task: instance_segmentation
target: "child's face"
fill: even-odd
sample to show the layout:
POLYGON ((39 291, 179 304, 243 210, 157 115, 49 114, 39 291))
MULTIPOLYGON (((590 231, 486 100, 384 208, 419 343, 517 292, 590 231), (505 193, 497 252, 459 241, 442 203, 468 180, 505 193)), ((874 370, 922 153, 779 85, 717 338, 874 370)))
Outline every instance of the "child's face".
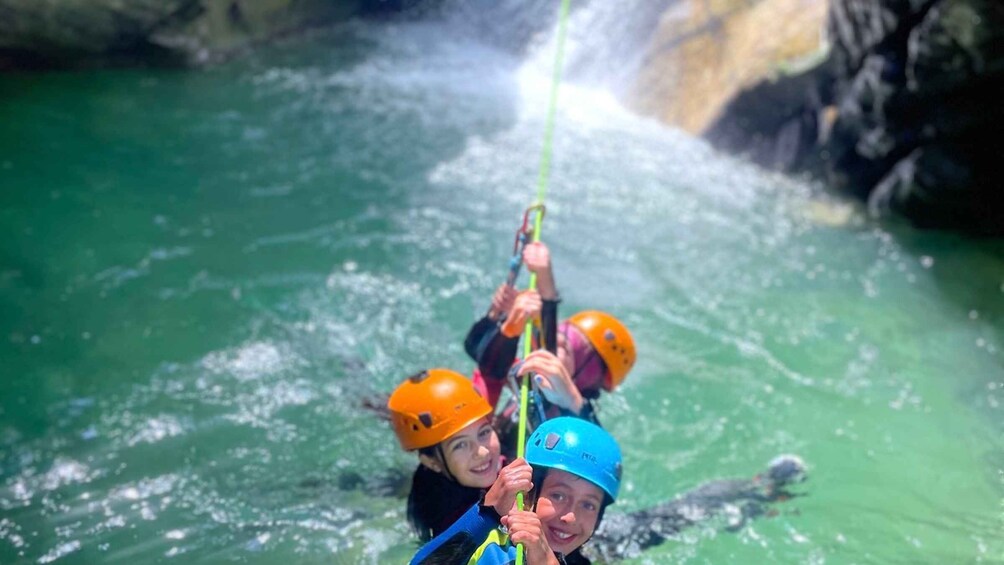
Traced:
POLYGON ((599 487, 587 480, 561 470, 552 469, 547 472, 539 497, 548 499, 555 512, 538 513, 548 544, 552 550, 566 554, 573 552, 589 539, 593 533, 605 496, 599 487))
POLYGON ((442 451, 450 472, 458 483, 468 487, 489 488, 497 478, 500 466, 500 444, 498 436, 486 417, 466 427, 442 443, 442 451))

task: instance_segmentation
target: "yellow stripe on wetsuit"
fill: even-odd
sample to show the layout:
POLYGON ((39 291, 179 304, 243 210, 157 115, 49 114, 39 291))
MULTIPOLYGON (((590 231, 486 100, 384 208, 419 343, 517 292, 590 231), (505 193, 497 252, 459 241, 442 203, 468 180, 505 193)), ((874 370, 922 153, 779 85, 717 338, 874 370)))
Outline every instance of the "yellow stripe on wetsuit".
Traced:
POLYGON ((495 528, 486 538, 485 540, 472 555, 467 565, 476 565, 483 555, 486 550, 492 545, 496 545, 502 548, 506 547, 508 544, 508 534, 502 532, 499 528, 495 528))

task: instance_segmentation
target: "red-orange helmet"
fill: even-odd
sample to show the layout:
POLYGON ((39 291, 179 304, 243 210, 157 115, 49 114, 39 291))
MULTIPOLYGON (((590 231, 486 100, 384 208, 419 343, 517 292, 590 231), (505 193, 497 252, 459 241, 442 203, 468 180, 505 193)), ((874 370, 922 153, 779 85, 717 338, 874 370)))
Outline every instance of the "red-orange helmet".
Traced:
POLYGON ((412 376, 399 385, 391 395, 387 404, 394 430, 403 449, 412 450, 432 446, 445 440, 469 425, 492 412, 491 406, 477 391, 471 381, 456 372, 446 369, 431 369, 412 376))
POLYGON ((636 352, 634 340, 627 328, 616 318, 606 313, 598 311, 583 311, 572 316, 567 320, 586 337, 606 365, 608 372, 603 384, 603 388, 609 391, 615 388, 621 384, 636 361, 636 352))

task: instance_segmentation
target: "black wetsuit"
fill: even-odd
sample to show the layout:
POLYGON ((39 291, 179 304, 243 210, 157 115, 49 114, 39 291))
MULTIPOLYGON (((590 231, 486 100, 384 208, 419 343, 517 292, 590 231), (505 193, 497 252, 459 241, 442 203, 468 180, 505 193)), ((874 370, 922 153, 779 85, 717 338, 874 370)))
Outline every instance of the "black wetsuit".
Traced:
POLYGON ((407 503, 407 515, 412 527, 421 542, 425 543, 442 533, 460 518, 468 508, 482 499, 486 490, 477 488, 464 486, 420 464, 414 473, 407 503))
MULTIPOLYGON (((465 339, 464 346, 467 353, 478 364, 478 369, 485 379, 504 383, 509 371, 518 355, 519 336, 511 338, 505 336, 501 330, 504 319, 494 320, 486 315, 472 325, 465 339)), ((556 354, 557 336, 557 315, 559 300, 543 300, 541 312, 542 341, 544 348, 556 354)))
MULTIPOLYGON (((474 323, 464 341, 465 351, 478 365, 478 371, 490 404, 494 405, 498 402, 501 389, 505 386, 508 374, 518 356, 519 337, 508 338, 500 330, 504 320, 494 320, 486 316, 474 323)), ((518 413, 513 399, 503 410, 496 414, 494 426, 500 438, 503 454, 510 460, 515 458, 518 439, 518 413)), ((542 397, 535 395, 531 398, 530 416, 527 434, 539 423, 537 413, 542 412, 549 418, 560 416, 575 416, 600 425, 590 398, 584 398, 585 402, 580 413, 575 414, 552 404, 542 397), (539 412, 534 402, 541 403, 539 412)), ((545 349, 556 355, 557 349, 557 320, 559 300, 543 300, 541 313, 542 341, 545 349)), ((475 374, 476 385, 480 381, 475 374)))

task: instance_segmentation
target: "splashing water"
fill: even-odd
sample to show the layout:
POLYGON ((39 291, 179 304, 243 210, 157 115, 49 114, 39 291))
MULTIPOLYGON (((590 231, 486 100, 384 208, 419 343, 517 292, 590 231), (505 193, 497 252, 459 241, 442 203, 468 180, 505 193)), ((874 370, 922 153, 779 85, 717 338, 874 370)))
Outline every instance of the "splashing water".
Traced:
MULTIPOLYGON (((337 478, 348 471, 364 477, 413 467, 413 458, 398 451, 388 428, 358 407, 360 400, 429 365, 471 369, 460 343, 503 275, 516 219, 533 197, 550 72, 547 27, 537 29, 526 59, 494 42, 475 42, 463 19, 347 25, 225 67, 199 72, 109 71, 10 78, 2 87, 0 224, 8 235, 0 246, 0 346, 7 376, 1 383, 0 563, 194 562, 402 563, 413 552, 400 498, 341 486, 337 478)), ((608 62, 588 63, 612 9, 594 2, 574 11, 568 82, 562 86, 544 239, 551 248, 566 315, 584 307, 608 310, 625 319, 639 342, 639 363, 621 391, 602 399, 600 417, 625 448, 624 510, 647 507, 712 478, 753 475, 778 453, 798 453, 811 465, 807 493, 732 534, 713 521, 643 554, 639 563, 738 562, 992 562, 1002 554, 1002 313, 1004 278, 1000 244, 882 228, 811 185, 757 170, 675 130, 632 115, 617 104, 619 78, 601 69, 630 68, 633 49, 607 53, 608 62)), ((635 36, 641 19, 614 22, 613 37, 635 36)))

